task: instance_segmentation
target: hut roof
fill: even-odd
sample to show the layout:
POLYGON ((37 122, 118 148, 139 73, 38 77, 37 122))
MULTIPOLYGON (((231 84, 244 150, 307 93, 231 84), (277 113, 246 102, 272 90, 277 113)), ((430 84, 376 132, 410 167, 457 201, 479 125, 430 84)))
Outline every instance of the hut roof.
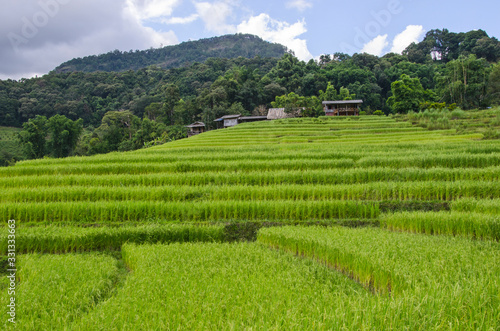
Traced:
POLYGON ((267 118, 267 116, 244 116, 246 117, 242 117, 239 119, 244 120, 266 120, 267 118))
POLYGON ((196 122, 192 124, 191 124, 185 127, 189 128, 204 127, 205 127, 205 124, 202 122, 196 122))
POLYGON ((219 118, 213 121, 219 122, 227 119, 236 119, 241 117, 241 114, 237 114, 239 115, 226 115, 219 118))
POLYGON ((241 114, 237 114, 239 115, 226 115, 221 118, 223 119, 233 119, 241 117, 241 114))
POLYGON ((341 104, 362 104, 363 102, 363 100, 340 100, 336 101, 323 101, 322 104, 324 105, 341 104))

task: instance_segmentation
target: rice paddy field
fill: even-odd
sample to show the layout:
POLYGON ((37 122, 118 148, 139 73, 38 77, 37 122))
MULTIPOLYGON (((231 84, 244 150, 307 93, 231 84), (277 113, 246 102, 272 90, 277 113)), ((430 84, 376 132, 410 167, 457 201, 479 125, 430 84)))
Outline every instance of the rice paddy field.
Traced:
POLYGON ((243 124, 139 151, 94 156, 24 161, 0 170, 0 213, 3 226, 0 236, 2 269, 0 303, 4 310, 1 328, 27 330, 158 330, 181 329, 238 330, 243 329, 286 330, 500 330, 500 140, 484 140, 481 131, 429 130, 398 118, 363 116, 342 118, 291 119, 243 124), (14 297, 15 325, 9 318, 14 297), (15 267, 15 280, 10 277, 15 267))

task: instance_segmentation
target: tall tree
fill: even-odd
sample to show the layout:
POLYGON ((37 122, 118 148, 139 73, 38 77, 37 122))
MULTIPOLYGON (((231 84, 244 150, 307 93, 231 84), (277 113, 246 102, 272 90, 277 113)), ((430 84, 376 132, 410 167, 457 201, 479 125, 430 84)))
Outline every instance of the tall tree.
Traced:
POLYGON ((319 90, 319 99, 322 101, 333 101, 338 100, 338 95, 337 91, 333 85, 329 82, 328 82, 327 86, 326 91, 319 90))
POLYGON ((162 107, 162 105, 161 104, 157 102, 154 102, 149 105, 150 106, 145 107, 144 111, 146 116, 149 120, 155 121, 157 118, 157 117, 161 115, 162 107))
POLYGON ((47 120, 47 129, 49 136, 48 147, 52 155, 57 158, 70 156, 75 148, 83 128, 83 119, 78 119, 77 121, 73 121, 67 118, 63 115, 56 115, 47 120))
POLYGON ((451 61, 447 63, 444 75, 438 76, 438 84, 443 100, 448 103, 455 103, 460 107, 464 109, 469 109, 487 106, 487 96, 486 91, 489 72, 490 71, 488 62, 484 59, 479 59, 473 54, 468 56, 461 56, 456 60, 451 61))
POLYGON ((418 78, 412 78, 404 73, 398 81, 393 82, 391 85, 392 96, 388 98, 387 103, 391 108, 394 113, 406 113, 410 111, 418 111, 420 103, 425 101, 425 95, 424 90, 418 78))
POLYGON ((163 112, 165 116, 165 122, 171 124, 169 125, 174 125, 174 109, 176 105, 181 99, 180 94, 179 88, 174 84, 168 84, 165 88, 165 99, 163 105, 163 112))
POLYGON ((475 45, 472 51, 476 56, 484 58, 490 62, 497 62, 500 58, 500 42, 495 38, 491 38, 485 37, 478 40, 475 45))
POLYGON ((286 88, 288 92, 292 92, 299 93, 301 86, 301 80, 304 75, 306 64, 302 61, 299 60, 294 56, 290 54, 285 54, 271 71, 269 75, 275 82, 282 86, 286 88))
POLYGON ((342 100, 353 100, 356 96, 355 94, 351 94, 348 88, 342 87, 341 86, 339 93, 339 99, 342 100))
POLYGON ((19 134, 19 138, 20 142, 23 146, 23 151, 27 159, 31 159, 42 158, 45 154, 46 149, 47 127, 47 119, 45 116, 37 115, 36 117, 23 124, 23 130, 19 134))
POLYGON ((0 125, 5 126, 20 126, 20 117, 17 111, 19 104, 17 100, 6 97, 3 97, 0 93, 0 125))
POLYGON ((489 74, 488 87, 487 91, 490 99, 489 101, 493 104, 498 105, 500 105, 500 63, 497 63, 497 64, 493 66, 490 75, 489 74))
POLYGON ((140 119, 131 112, 129 111, 110 111, 105 114, 100 125, 95 131, 104 147, 102 147, 106 152, 118 150, 121 143, 125 141, 131 141, 134 134, 140 126, 140 119))

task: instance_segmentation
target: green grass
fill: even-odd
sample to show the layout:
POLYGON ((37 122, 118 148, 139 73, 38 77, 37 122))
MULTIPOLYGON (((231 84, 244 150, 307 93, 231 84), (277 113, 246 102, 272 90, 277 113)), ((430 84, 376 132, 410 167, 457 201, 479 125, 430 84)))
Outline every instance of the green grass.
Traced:
POLYGON ((364 202, 335 200, 329 201, 297 201, 293 200, 249 201, 232 200, 228 201, 176 201, 172 202, 154 201, 109 201, 101 201, 90 203, 86 201, 34 203, 29 202, 9 203, 3 203, 0 207, 0 214, 5 220, 14 219, 21 225, 42 222, 62 223, 75 222, 83 225, 98 222, 140 222, 168 220, 174 222, 218 222, 241 220, 299 220, 316 219, 314 220, 355 218, 366 219, 375 219, 379 214, 377 202, 364 202))
POLYGON ((472 212, 489 214, 496 215, 500 215, 500 199, 481 200, 475 199, 463 199, 454 202, 451 208, 455 211, 462 212, 472 212))
POLYGON ((160 245, 144 246, 126 245, 122 250, 125 262, 132 272, 116 296, 102 304, 75 324, 76 329, 90 329, 95 325, 104 330, 139 329, 211 329, 215 330, 240 329, 293 330, 336 328, 344 324, 361 327, 364 323, 356 317, 355 309, 360 309, 363 302, 375 301, 362 287, 339 274, 308 261, 303 261, 251 244, 174 244, 168 246, 160 245))
MULTIPOLYGON (((15 292, 16 306, 16 329, 25 330, 39 330, 62 329, 68 328, 77 319, 97 306, 100 301, 105 299, 110 295, 118 280, 119 268, 117 260, 111 257, 98 253, 79 255, 74 254, 58 255, 23 255, 18 261, 18 270, 17 277, 18 281, 15 292)), ((9 329, 13 326, 7 319, 6 308, 9 297, 6 289, 2 288, 0 299, 2 306, 3 317, 1 323, 5 329, 9 329)))
POLYGON ((500 187, 496 182, 475 180, 477 181, 426 181, 404 182, 373 182, 361 184, 319 185, 279 184, 263 186, 259 185, 243 185, 169 186, 165 185, 160 187, 142 186, 126 186, 112 187, 88 185, 84 186, 58 187, 40 187, 36 190, 12 189, 0 194, 0 199, 5 202, 69 202, 86 201, 91 202, 104 201, 198 201, 202 200, 215 201, 225 201, 238 200, 242 201, 305 200, 319 200, 323 201, 340 200, 436 200, 450 201, 465 198, 490 199, 500 198, 500 187))
POLYGON ((454 212, 404 212, 382 215, 381 220, 382 226, 393 231, 404 231, 434 235, 466 236, 472 239, 493 240, 500 241, 500 215, 487 215, 478 213, 454 212))
MULTIPOLYGON (((284 227, 263 229, 259 232, 258 241, 264 245, 314 259, 340 271, 383 296, 389 296, 400 306, 396 311, 405 311, 404 315, 413 315, 416 323, 411 329, 472 329, 497 330, 500 326, 499 312, 500 298, 500 284, 499 280, 500 266, 500 245, 495 242, 475 242, 468 239, 439 236, 425 236, 391 232, 375 228, 353 229, 334 227, 328 229, 315 227, 305 228, 284 227)), ((394 319, 394 323, 388 324, 397 329, 408 327, 411 323, 400 321, 388 307, 387 315, 389 321, 394 319)), ((368 329, 377 329, 377 326, 368 326, 368 329)))
MULTIPOLYGON (((203 226, 168 224, 164 225, 153 224, 149 225, 108 227, 107 226, 95 227, 57 226, 31 227, 19 228, 16 232, 16 253, 63 253, 76 252, 120 250, 123 243, 136 243, 140 244, 151 243, 194 242, 202 241, 217 242, 225 241, 225 235, 224 228, 220 226, 203 226)), ((7 255, 7 233, 0 235, 0 254, 7 255)))

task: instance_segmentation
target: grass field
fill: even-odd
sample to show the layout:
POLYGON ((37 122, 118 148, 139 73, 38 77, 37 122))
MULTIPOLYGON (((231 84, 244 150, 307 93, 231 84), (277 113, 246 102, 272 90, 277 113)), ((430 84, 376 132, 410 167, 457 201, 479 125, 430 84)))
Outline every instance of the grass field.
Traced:
MULTIPOLYGON (((444 127, 436 128, 431 117, 368 117, 297 119, 250 123, 215 131, 144 150, 85 157, 24 161, 0 170, 0 210, 4 232, 0 233, 0 253, 7 271, 11 251, 8 220, 15 219, 15 251, 18 256, 16 280, 17 328, 29 330, 36 325, 56 329, 291 329, 498 330, 500 326, 500 141, 494 138, 500 112, 494 109, 481 112, 455 112, 444 127), (62 277, 42 286, 53 265, 62 277), (246 238, 257 242, 242 243, 246 238)), ((0 283, 2 304, 10 301, 8 271, 0 283)), ((10 327, 7 316, 0 324, 10 327)))

